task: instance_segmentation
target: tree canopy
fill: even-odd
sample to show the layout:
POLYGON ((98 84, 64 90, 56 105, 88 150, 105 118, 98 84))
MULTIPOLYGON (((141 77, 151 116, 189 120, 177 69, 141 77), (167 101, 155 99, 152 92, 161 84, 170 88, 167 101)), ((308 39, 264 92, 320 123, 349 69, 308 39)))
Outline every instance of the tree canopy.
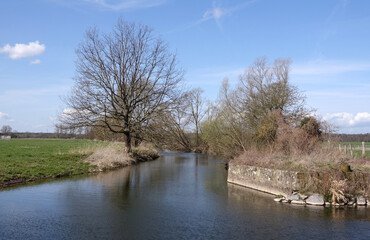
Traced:
POLYGON ((127 151, 131 153, 131 138, 140 135, 152 119, 173 107, 181 96, 181 82, 183 78, 183 71, 179 66, 175 55, 168 50, 168 45, 160 38, 155 36, 149 26, 124 21, 120 19, 110 33, 101 33, 95 28, 88 30, 85 38, 76 51, 77 56, 75 84, 70 95, 67 99, 69 110, 65 112, 62 118, 62 123, 75 127, 92 126, 105 128, 112 132, 125 135, 127 151))

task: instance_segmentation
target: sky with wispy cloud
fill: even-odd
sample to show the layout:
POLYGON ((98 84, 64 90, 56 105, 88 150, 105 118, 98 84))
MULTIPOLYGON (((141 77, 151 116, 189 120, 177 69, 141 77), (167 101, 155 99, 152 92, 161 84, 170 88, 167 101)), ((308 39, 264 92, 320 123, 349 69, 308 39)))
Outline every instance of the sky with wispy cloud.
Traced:
POLYGON ((370 133, 370 1, 362 0, 318 0, 306 1, 286 0, 282 1, 266 0, 216 0, 193 1, 168 0, 2 0, 0 5, 0 126, 7 125, 18 131, 36 131, 53 132, 56 118, 65 108, 62 98, 69 92, 73 82, 76 56, 74 51, 82 40, 87 29, 95 26, 104 32, 110 31, 118 18, 150 25, 158 35, 168 42, 171 50, 177 53, 180 63, 186 72, 185 81, 189 87, 199 87, 205 89, 205 97, 211 100, 216 100, 222 80, 228 78, 232 84, 237 84, 238 76, 258 57, 265 56, 272 61, 277 58, 288 58, 292 60, 290 80, 306 94, 308 107, 314 109, 321 118, 338 126, 341 133, 370 133))

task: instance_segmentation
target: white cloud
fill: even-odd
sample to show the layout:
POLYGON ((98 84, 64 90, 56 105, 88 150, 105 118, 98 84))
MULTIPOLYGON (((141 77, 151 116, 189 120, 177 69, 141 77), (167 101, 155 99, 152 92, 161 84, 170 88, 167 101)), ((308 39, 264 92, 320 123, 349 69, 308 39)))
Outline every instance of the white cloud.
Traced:
POLYGON ((10 118, 9 114, 4 113, 0 112, 0 121, 6 122, 10 123, 8 122, 14 122, 14 120, 10 118))
POLYGON ((40 64, 41 62, 41 60, 37 59, 34 60, 29 63, 33 65, 37 64, 40 64))
POLYGON ((0 120, 5 120, 9 119, 9 115, 5 113, 0 112, 0 120))
POLYGON ((210 10, 207 10, 203 15, 203 19, 205 20, 212 19, 210 18, 218 19, 220 18, 227 13, 226 11, 220 8, 214 8, 210 10))
POLYGON ((216 6, 215 7, 215 3, 213 3, 213 7, 210 9, 206 10, 203 14, 202 18, 184 25, 181 27, 176 27, 176 29, 173 29, 165 33, 171 33, 179 31, 186 29, 191 28, 198 25, 210 20, 214 20, 220 29, 221 31, 222 29, 220 22, 220 21, 223 16, 230 15, 237 11, 249 6, 251 4, 258 1, 259 0, 250 0, 234 6, 227 8, 223 8, 216 6))
POLYGON ((57 119, 66 120, 72 120, 77 114, 77 116, 86 115, 84 116, 89 115, 90 111, 86 110, 79 111, 75 109, 71 108, 64 108, 62 112, 57 119))
POLYGON ((9 46, 11 45, 7 44, 1 48, 0 49, 0 53, 4 53, 8 54, 9 58, 14 59, 19 59, 28 57, 38 55, 44 52, 46 48, 44 44, 40 44, 38 40, 34 42, 30 42, 27 44, 16 44, 13 46, 9 46))
POLYGON ((242 9, 257 1, 258 0, 250 0, 252 1, 247 1, 237 5, 227 8, 216 7, 214 3, 214 5, 213 8, 206 11, 204 13, 202 19, 197 23, 200 23, 211 19, 218 20, 223 16, 232 14, 232 13, 242 9))
POLYGON ((327 114, 323 116, 323 119, 328 122, 336 125, 340 127, 358 127, 365 126, 369 127, 370 125, 370 113, 366 112, 362 112, 355 114, 344 112, 340 112, 342 113, 337 113, 327 114))
POLYGON ((332 75, 350 72, 366 71, 370 71, 370 61, 349 61, 327 60, 315 60, 306 63, 300 64, 292 64, 292 75, 332 75))

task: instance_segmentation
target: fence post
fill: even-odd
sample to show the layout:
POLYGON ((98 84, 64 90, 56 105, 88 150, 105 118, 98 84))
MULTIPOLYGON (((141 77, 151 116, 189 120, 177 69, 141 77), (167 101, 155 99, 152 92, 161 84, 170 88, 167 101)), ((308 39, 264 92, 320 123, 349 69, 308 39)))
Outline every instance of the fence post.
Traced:
POLYGON ((346 156, 347 154, 347 145, 344 145, 344 149, 346 156))
POLYGON ((365 158, 365 142, 362 142, 362 157, 365 158))
POLYGON ((351 144, 349 145, 350 149, 350 153, 351 157, 353 157, 353 153, 352 146, 351 144))
POLYGON ((341 144, 339 144, 339 150, 340 154, 342 150, 341 148, 341 144))

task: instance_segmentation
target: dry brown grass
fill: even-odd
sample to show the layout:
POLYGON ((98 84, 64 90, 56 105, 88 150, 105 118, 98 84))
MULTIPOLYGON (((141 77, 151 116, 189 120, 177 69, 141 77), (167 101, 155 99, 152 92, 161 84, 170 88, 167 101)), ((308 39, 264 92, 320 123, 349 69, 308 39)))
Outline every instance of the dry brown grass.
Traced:
POLYGON ((142 142, 138 147, 134 147, 133 150, 133 157, 139 161, 150 161, 155 159, 159 157, 160 156, 159 153, 153 144, 145 142, 142 142))
MULTIPOLYGON (((259 139, 266 139, 267 133, 271 132, 274 137, 267 141, 262 141, 254 147, 250 147, 232 161, 232 163, 275 169, 304 172, 311 176, 307 189, 303 189, 304 191, 321 193, 337 202, 344 201, 346 194, 357 194, 370 195, 370 160, 350 158, 346 153, 342 153, 336 148, 337 144, 323 144, 323 134, 322 129, 327 128, 324 123, 319 121, 312 117, 305 118, 299 125, 288 117, 282 115, 280 111, 274 111, 269 119, 274 130, 264 131, 259 135, 259 139)), ((264 122, 264 126, 270 122, 264 122)), ((272 129, 268 127, 266 129, 272 129)))
POLYGON ((359 170, 370 170, 370 159, 352 159, 335 149, 329 149, 318 145, 316 148, 308 153, 293 152, 287 155, 284 151, 278 151, 273 148, 261 150, 261 149, 252 148, 246 151, 234 159, 233 162, 240 164, 285 170, 303 170, 307 169, 316 171, 321 169, 330 168, 336 168, 340 169, 340 166, 345 165, 350 165, 352 169, 359 170))
POLYGON ((136 160, 132 157, 125 151, 125 147, 123 143, 115 142, 108 144, 108 146, 97 146, 91 149, 82 149, 79 151, 93 152, 89 157, 83 160, 97 167, 94 171, 103 171, 120 167, 131 165, 136 163, 136 160))
POLYGON ((320 145, 316 147, 314 151, 304 154, 297 152, 293 152, 288 155, 283 152, 272 149, 266 149, 262 151, 259 149, 251 149, 243 153, 233 160, 233 163, 275 169, 305 172, 311 174, 311 181, 308 187, 304 191, 321 193, 338 202, 343 201, 345 194, 355 195, 359 194, 363 195, 370 196, 370 159, 351 159, 346 155, 337 150, 320 145), (346 173, 342 171, 342 166, 350 166, 353 172, 346 173))
POLYGON ((138 146, 133 148, 133 154, 128 154, 124 143, 120 142, 109 142, 108 144, 102 145, 95 145, 87 146, 83 148, 73 150, 71 153, 75 153, 89 155, 84 161, 89 163, 96 167, 90 171, 94 172, 99 171, 104 171, 117 168, 131 165, 135 164, 139 161, 148 161, 153 160, 159 157, 159 153, 152 144, 148 143, 143 143, 138 146))

